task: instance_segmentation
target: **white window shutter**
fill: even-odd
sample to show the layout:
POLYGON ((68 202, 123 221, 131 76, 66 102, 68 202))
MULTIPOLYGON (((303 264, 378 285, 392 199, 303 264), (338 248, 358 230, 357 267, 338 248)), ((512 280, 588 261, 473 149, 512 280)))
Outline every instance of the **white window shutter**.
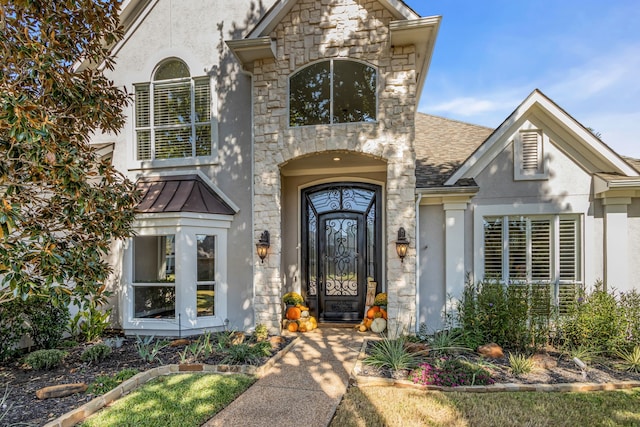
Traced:
POLYGON ((541 158, 540 151, 540 134, 536 131, 521 132, 522 158, 522 169, 524 173, 538 173, 540 169, 541 158))
POLYGON ((530 223, 531 230, 530 234, 531 242, 531 274, 530 279, 535 282, 548 282, 551 278, 551 246, 552 242, 551 235, 551 221, 547 219, 532 219, 530 223))
POLYGON ((503 276, 502 272, 503 254, 503 221, 501 217, 496 217, 494 218, 485 218, 484 223, 484 274, 485 278, 489 279, 491 278, 501 280, 503 276))

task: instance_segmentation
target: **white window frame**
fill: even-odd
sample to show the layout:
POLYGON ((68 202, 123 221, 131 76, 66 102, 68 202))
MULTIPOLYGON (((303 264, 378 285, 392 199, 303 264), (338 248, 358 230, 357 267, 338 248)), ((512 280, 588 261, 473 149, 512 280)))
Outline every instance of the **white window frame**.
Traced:
MULTIPOLYGON (((576 284, 583 287, 585 278, 584 262, 585 256, 585 215, 578 212, 563 212, 548 204, 533 204, 531 205, 510 205, 476 206, 474 210, 474 269, 473 280, 478 281, 484 279, 484 219, 488 217, 503 217, 503 270, 507 275, 506 279, 502 277, 501 283, 509 284, 508 269, 508 246, 504 238, 504 229, 509 226, 504 219, 506 217, 519 216, 538 219, 551 218, 551 233, 552 243, 551 248, 552 252, 551 279, 547 282, 555 286, 552 293, 556 306, 559 300, 559 289, 562 284, 576 284), (572 281, 560 280, 559 222, 561 218, 575 219, 577 223, 577 242, 576 269, 577 279, 572 281)), ((528 280, 520 283, 546 283, 539 281, 532 281, 528 280)), ((526 256, 530 258, 530 252, 526 256)))
POLYGON ((132 239, 127 240, 124 251, 123 277, 124 287, 120 300, 122 327, 126 334, 150 334, 170 336, 199 334, 208 328, 225 328, 228 315, 227 301, 228 297, 227 266, 228 252, 228 233, 233 217, 227 215, 205 214, 183 212, 179 213, 139 214, 134 224, 135 234, 142 236, 175 235, 176 268, 174 285, 176 290, 175 319, 157 319, 135 318, 133 295, 135 285, 133 281, 134 264, 132 239), (196 235, 215 235, 216 264, 215 281, 215 316, 197 316, 197 274, 196 235))

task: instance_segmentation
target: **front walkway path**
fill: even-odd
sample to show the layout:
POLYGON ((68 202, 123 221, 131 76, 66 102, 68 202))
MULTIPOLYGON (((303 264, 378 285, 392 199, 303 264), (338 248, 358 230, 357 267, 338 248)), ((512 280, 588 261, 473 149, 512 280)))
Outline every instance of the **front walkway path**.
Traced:
POLYGON ((310 332, 299 334, 301 341, 278 362, 274 366, 269 373, 260 379, 236 400, 206 423, 205 427, 222 426, 238 426, 264 427, 304 425, 308 427, 327 427, 347 387, 350 374, 354 366, 366 334, 359 333, 352 328, 321 328, 310 332))

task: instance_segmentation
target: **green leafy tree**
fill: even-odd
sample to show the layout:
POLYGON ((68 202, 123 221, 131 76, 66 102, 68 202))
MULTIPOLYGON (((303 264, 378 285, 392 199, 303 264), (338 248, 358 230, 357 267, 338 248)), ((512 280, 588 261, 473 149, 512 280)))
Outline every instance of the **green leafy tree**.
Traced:
POLYGON ((46 297, 55 305, 74 303, 83 308, 98 306, 106 300, 105 282, 111 271, 105 257, 113 241, 130 236, 136 198, 133 185, 108 162, 99 160, 89 141, 93 131, 117 133, 124 123, 123 107, 128 103, 128 95, 105 77, 104 70, 112 70, 113 62, 108 50, 122 35, 118 20, 119 0, 0 0, 0 218, 0 302, 37 295, 46 297))

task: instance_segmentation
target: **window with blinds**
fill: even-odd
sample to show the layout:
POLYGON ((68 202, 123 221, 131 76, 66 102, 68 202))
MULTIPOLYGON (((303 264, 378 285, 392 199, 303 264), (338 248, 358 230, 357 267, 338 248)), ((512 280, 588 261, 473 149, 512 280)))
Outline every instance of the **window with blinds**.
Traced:
POLYGON ((155 72, 153 82, 135 85, 136 160, 148 160, 210 156, 212 152, 211 117, 211 98, 209 77, 192 78, 185 64, 181 60, 173 59, 163 63, 155 72))
POLYGON ((550 284, 548 291, 562 308, 574 300, 581 280, 579 219, 572 216, 557 215, 553 216, 504 216, 483 218, 484 234, 484 279, 497 279, 510 284, 519 283, 550 284))

